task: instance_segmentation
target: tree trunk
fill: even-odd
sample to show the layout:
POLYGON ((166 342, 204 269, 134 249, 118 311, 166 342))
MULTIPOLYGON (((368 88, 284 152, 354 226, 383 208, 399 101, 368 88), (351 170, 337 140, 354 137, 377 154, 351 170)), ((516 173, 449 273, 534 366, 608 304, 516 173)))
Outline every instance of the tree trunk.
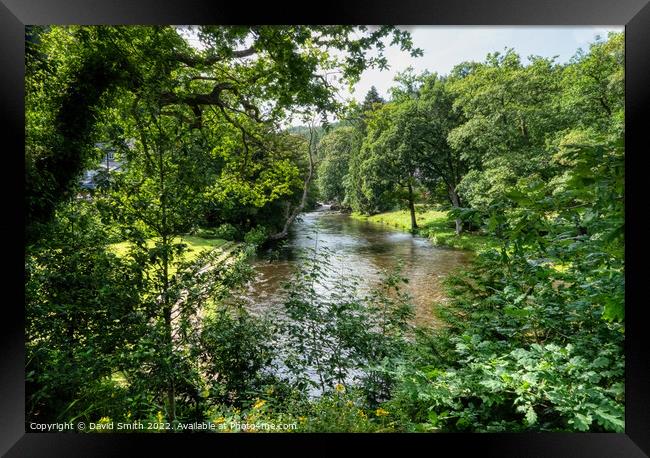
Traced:
MULTIPOLYGON (((454 208, 460 208, 460 199, 458 194, 454 188, 450 186, 448 189, 449 197, 454 208)), ((455 221, 456 228, 455 229, 456 235, 460 235, 463 229, 462 222, 460 218, 456 218, 455 221)))
POLYGON ((414 198, 412 186, 411 182, 409 180, 408 185, 408 200, 411 219, 411 229, 413 232, 418 228, 416 220, 415 210, 414 203, 414 198))
MULTIPOLYGON (((169 253, 168 249, 173 241, 169 236, 169 232, 167 216, 166 179, 162 148, 158 148, 160 190, 161 190, 160 204, 162 212, 161 218, 162 230, 161 236, 164 249, 162 258, 163 276, 162 292, 163 306, 163 318, 165 323, 166 355, 171 362, 173 359, 172 306, 170 303, 169 296, 170 283, 169 280, 169 253)), ((168 418, 171 424, 175 419, 175 385, 174 380, 175 374, 170 369, 167 393, 168 409, 168 418)))
POLYGON ((301 200, 298 206, 291 212, 289 211, 290 203, 287 209, 288 217, 285 222, 283 229, 279 232, 269 236, 269 240, 280 240, 286 238, 290 227, 295 219, 305 206, 308 195, 308 190, 313 174, 313 169, 314 167, 312 153, 313 144, 315 141, 315 135, 313 126, 310 126, 310 138, 308 148, 309 169, 304 182, 303 192, 301 200))

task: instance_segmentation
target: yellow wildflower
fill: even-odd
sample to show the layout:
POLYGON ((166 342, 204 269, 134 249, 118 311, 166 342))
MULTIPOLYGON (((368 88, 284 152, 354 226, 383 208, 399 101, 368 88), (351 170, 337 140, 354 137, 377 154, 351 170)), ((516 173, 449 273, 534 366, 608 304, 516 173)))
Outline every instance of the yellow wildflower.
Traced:
POLYGON ((367 418, 367 416, 363 411, 359 409, 358 411, 358 415, 363 418, 367 418))
POLYGON ((222 416, 223 417, 219 417, 213 420, 213 423, 218 424, 224 423, 225 422, 225 418, 222 416))
POLYGON ((298 418, 301 423, 304 423, 306 421, 306 417, 304 416, 299 416, 298 418))
POLYGON ((257 399, 257 400, 253 406, 253 409, 258 409, 262 407, 268 401, 261 399, 257 399))
POLYGON ((335 385, 335 390, 338 392, 345 392, 345 386, 339 383, 335 385))
POLYGON ((386 416, 390 413, 389 412, 380 407, 381 408, 377 408, 375 413, 377 417, 386 416))
POLYGON ((353 406, 353 402, 350 400, 349 399, 346 403, 347 406, 349 407, 353 406))

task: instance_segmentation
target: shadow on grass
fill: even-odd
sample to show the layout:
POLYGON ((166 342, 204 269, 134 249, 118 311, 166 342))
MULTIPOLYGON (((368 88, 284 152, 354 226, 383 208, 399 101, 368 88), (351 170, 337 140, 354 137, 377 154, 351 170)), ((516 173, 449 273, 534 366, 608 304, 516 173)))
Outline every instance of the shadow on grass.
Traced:
MULTIPOLYGON (((498 247, 498 242, 495 238, 475 232, 464 232, 459 235, 455 235, 455 224, 446 211, 429 210, 415 214, 418 227, 414 233, 428 238, 435 245, 479 252, 498 247)), ((411 233, 410 212, 401 210, 368 216, 353 214, 353 218, 386 225, 411 233)))

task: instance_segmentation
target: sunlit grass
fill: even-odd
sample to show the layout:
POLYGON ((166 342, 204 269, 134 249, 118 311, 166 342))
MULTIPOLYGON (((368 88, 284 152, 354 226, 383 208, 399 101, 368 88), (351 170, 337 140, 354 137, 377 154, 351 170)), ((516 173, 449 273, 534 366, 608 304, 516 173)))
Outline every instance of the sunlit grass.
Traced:
MULTIPOLYGON (((477 252, 484 251, 498 246, 497 240, 492 237, 475 233, 466 232, 456 235, 454 222, 449 216, 447 211, 427 210, 415 213, 418 226, 417 234, 429 238, 434 245, 445 246, 477 252)), ((400 230, 411 231, 410 211, 406 210, 400 210, 368 216, 352 213, 353 218, 386 225, 400 230)))
MULTIPOLYGON (((212 238, 204 238, 195 236, 185 235, 184 236, 176 237, 173 241, 174 244, 182 243, 187 245, 180 260, 190 262, 196 259, 202 253, 217 248, 221 247, 228 242, 224 239, 212 238)), ((109 245, 109 249, 119 256, 122 257, 127 256, 132 244, 129 240, 109 245)), ((153 248, 159 240, 157 239, 149 239, 146 243, 147 247, 153 248)), ((177 268, 173 265, 170 268, 170 274, 174 274, 177 268)))

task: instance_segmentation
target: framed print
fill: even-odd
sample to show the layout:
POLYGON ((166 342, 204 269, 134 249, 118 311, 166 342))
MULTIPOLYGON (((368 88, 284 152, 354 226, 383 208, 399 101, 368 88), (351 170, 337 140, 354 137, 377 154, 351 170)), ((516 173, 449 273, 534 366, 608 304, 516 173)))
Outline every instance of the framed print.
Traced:
POLYGON ((7 129, 4 232, 7 264, 0 429, 0 450, 8 456, 115 456, 143 440, 151 450, 183 452, 197 443, 227 453, 251 448, 337 452, 353 445, 374 454, 388 446, 451 450, 489 456, 566 456, 641 457, 650 454, 649 360, 644 350, 642 283, 643 136, 648 102, 650 11, 647 1, 447 2, 335 2, 312 9, 165 1, 107 2, 2 0, 2 120, 7 129))

